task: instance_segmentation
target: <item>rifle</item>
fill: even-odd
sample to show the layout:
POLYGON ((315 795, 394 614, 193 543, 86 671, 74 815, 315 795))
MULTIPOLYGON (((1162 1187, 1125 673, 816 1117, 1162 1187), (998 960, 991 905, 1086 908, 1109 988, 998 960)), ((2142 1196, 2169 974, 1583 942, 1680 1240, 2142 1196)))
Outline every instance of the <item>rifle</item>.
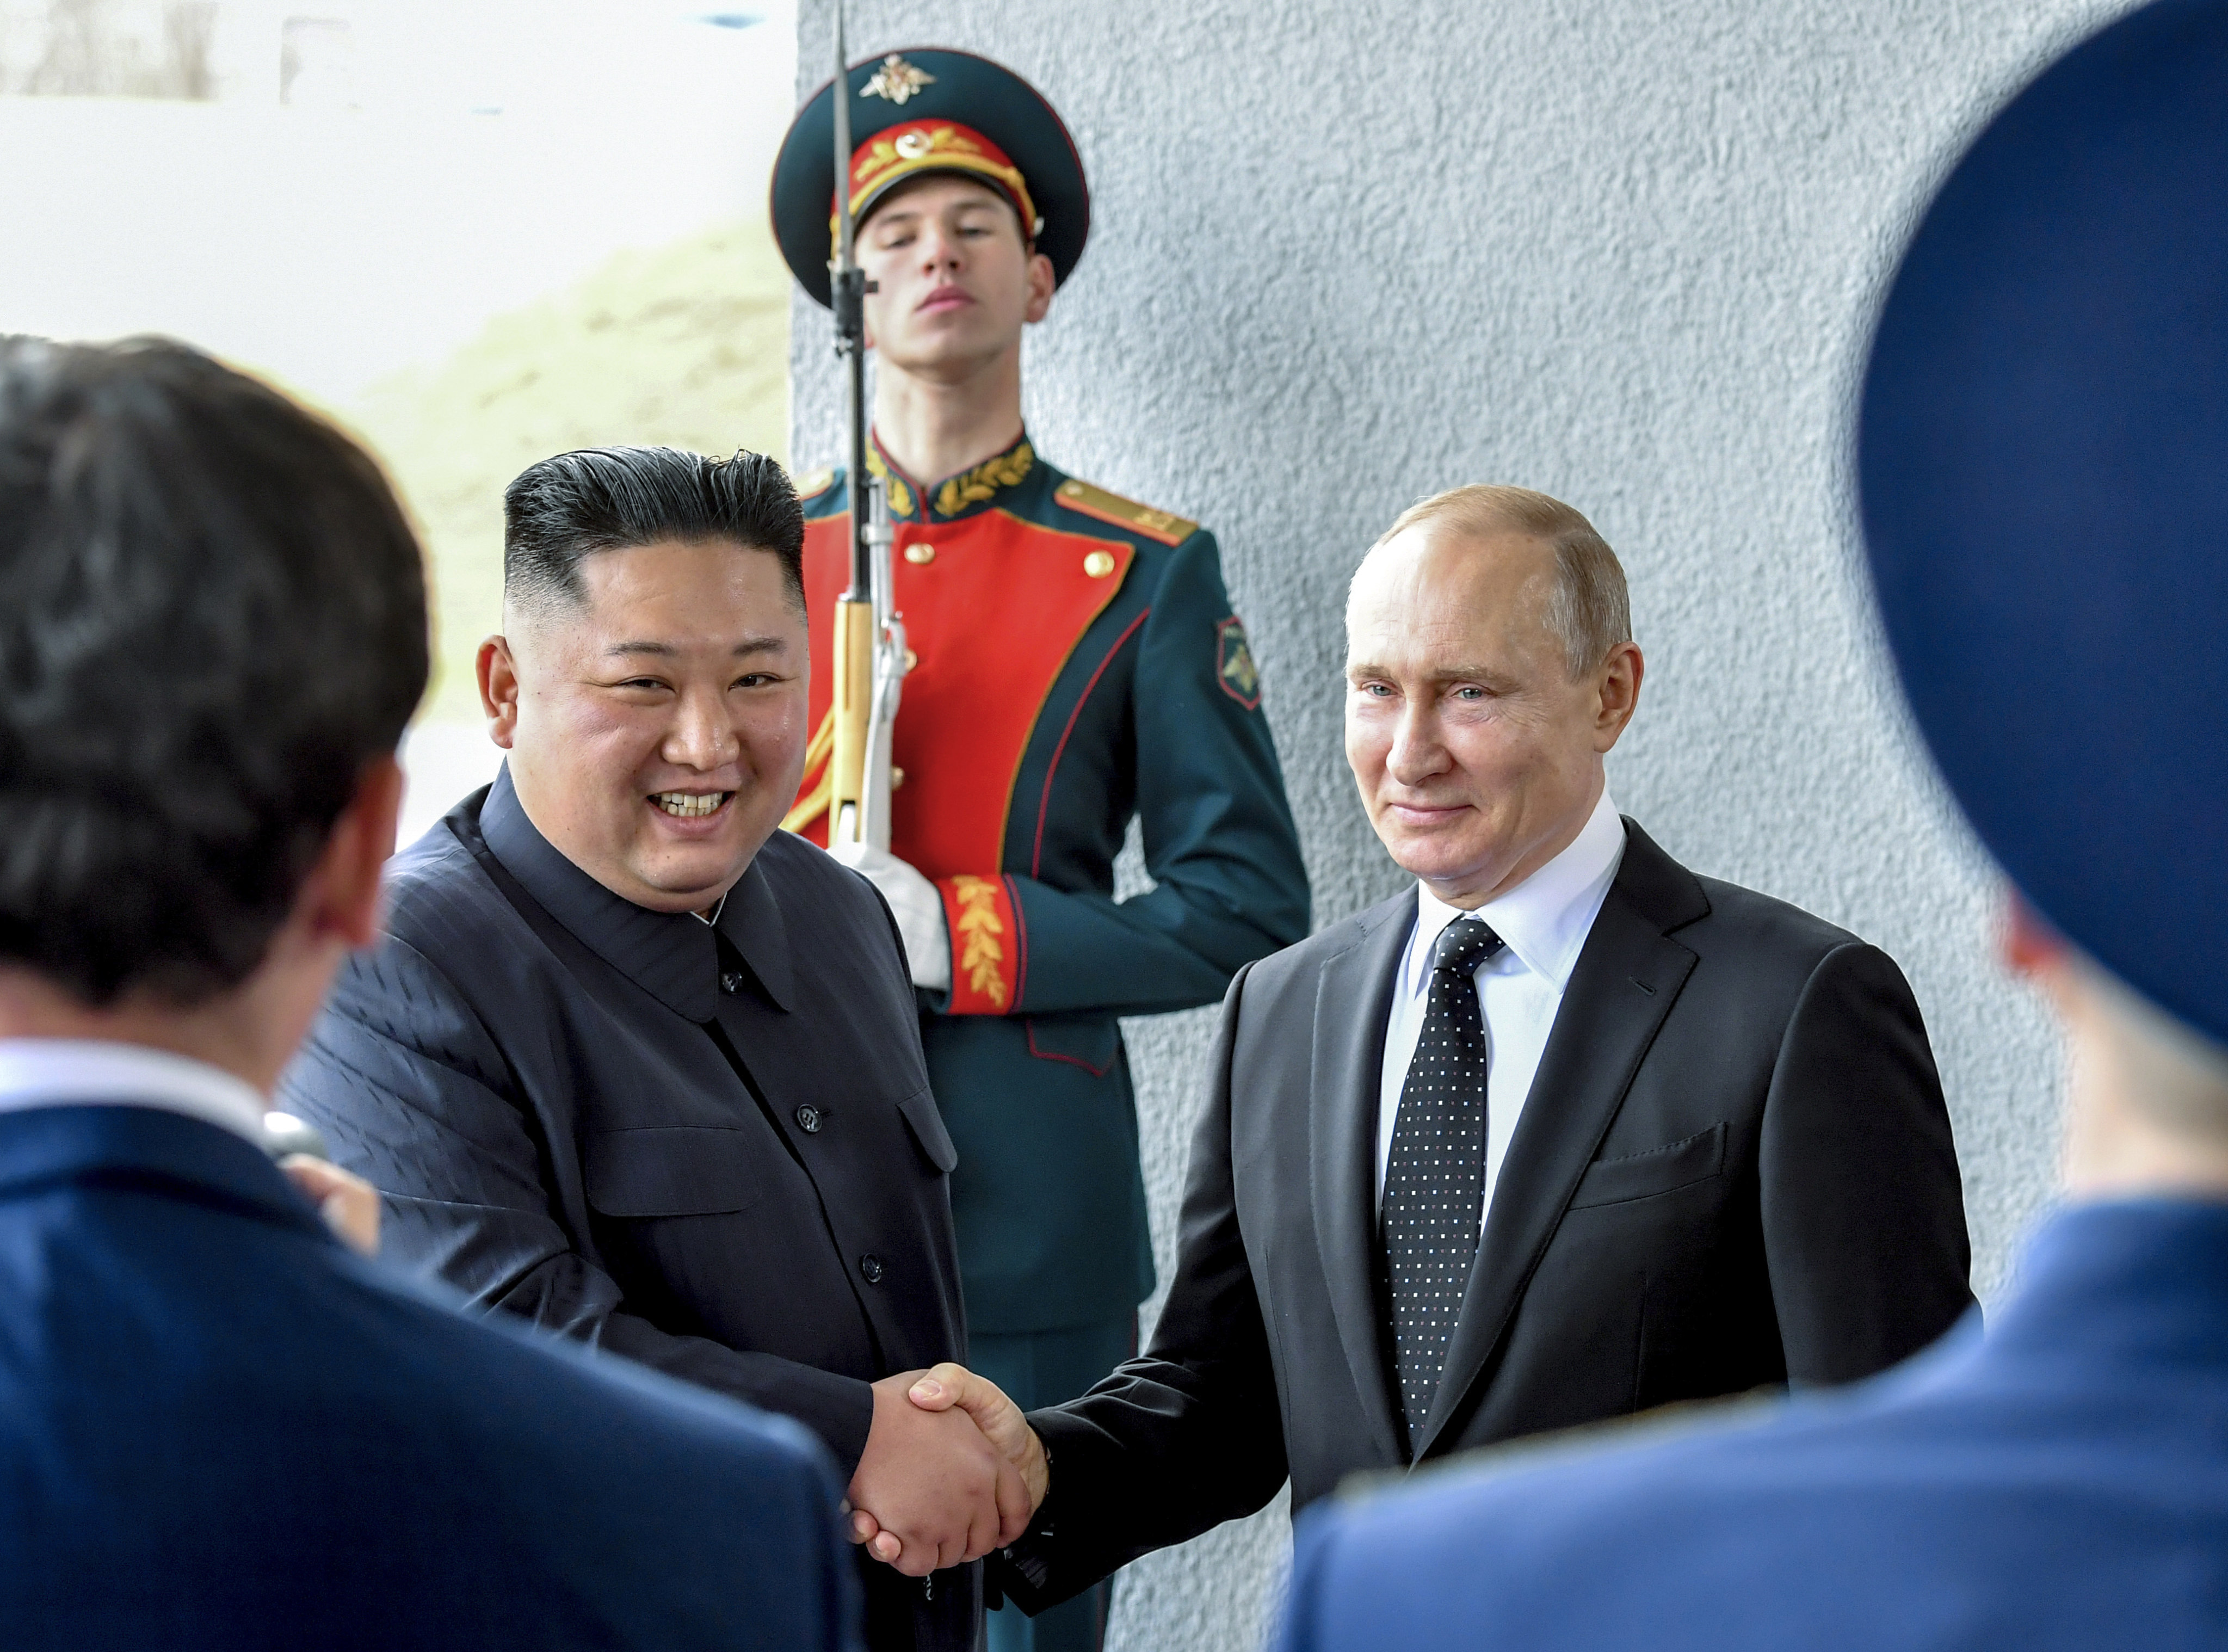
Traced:
POLYGON ((854 842, 887 851, 889 846, 892 741, 907 654, 902 618, 893 609, 892 551, 893 535, 884 479, 868 475, 863 299, 873 286, 855 261, 851 208, 848 80, 841 0, 836 0, 835 39, 836 74, 832 85, 837 234, 830 283, 837 354, 848 368, 848 451, 846 477, 851 529, 850 579, 834 614, 831 705, 827 731, 832 737, 828 773, 829 848, 854 842))

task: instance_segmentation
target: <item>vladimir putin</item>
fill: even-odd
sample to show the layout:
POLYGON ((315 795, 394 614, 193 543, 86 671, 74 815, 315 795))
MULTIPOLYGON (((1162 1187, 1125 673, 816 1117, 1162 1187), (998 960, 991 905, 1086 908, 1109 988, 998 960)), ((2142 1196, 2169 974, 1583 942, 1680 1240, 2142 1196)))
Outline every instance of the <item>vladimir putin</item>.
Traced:
POLYGON ((1862 940, 1787 904, 1688 872, 1614 807, 1603 763, 1636 712, 1643 675, 1617 559, 1576 509, 1521 488, 1467 487, 1422 502, 1397 520, 1354 575, 1347 613, 1346 752, 1372 824, 1415 887, 1242 971, 1229 992, 1189 1168, 1176 1277, 1150 1348, 1077 1401, 1029 1415, 1030 1436, 981 1380, 941 1372, 930 1404, 966 1403, 1040 1487, 1050 1447, 1049 1501, 999 1566, 1004 1586, 1025 1604, 1057 1601, 1139 1554, 1260 1508, 1287 1479, 1302 1509, 1356 1470, 1404 1470, 1472 1446, 1716 1394, 1865 1377, 1929 1343, 1969 1307, 1967 1240, 1950 1124, 1917 1008, 1895 964, 1862 940))
POLYGON ((2069 1038, 2064 1204, 2028 1237, 2003 1300, 1923 1357, 1874 1382, 1539 1463, 1504 1461, 1322 1513, 1303 1533, 1284 1645, 1292 1652, 1939 1652, 1950 1648, 2051 1652, 2228 1646, 2228 862, 2221 838, 2228 753, 2219 640, 2228 631, 2228 408, 2223 270, 2228 267, 2228 7, 2173 3, 2137 10, 2044 72, 1979 138, 1929 208, 1880 317, 1862 407, 1860 486, 1875 587, 1911 711, 1948 784, 2012 886, 2006 960, 2041 988, 2069 1038))

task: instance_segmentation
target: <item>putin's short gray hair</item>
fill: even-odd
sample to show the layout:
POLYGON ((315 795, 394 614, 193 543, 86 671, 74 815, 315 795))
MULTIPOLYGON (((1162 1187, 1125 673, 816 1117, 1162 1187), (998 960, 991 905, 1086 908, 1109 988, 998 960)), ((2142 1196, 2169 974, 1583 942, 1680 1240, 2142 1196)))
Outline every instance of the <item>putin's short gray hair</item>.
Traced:
POLYGON ((1631 639, 1629 594, 1624 573, 1615 554, 1580 511, 1543 493, 1515 486, 1481 483, 1461 486, 1425 498, 1405 509, 1372 547, 1373 551, 1411 528, 1428 524, 1465 535, 1482 536, 1514 531, 1536 537, 1553 547, 1557 576, 1546 619, 1564 647, 1573 680, 1599 668, 1617 644, 1631 639))

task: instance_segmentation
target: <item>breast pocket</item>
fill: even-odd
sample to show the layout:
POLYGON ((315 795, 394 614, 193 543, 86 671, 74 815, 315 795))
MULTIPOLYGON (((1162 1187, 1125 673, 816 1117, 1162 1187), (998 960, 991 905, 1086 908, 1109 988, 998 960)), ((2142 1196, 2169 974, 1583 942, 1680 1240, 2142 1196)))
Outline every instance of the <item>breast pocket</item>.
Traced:
POLYGON ((1596 1162, 1585 1172, 1567 1208, 1572 1210, 1631 1201, 1668 1193, 1716 1178, 1723 1169, 1725 1126, 1722 1122, 1703 1131, 1661 1147, 1596 1162))
POLYGON ((733 1213, 757 1204, 767 1193, 760 1144, 745 1130, 713 1126, 662 1126, 597 1132, 587 1136, 583 1150, 586 1199, 592 1208, 607 1216, 632 1219, 733 1213))

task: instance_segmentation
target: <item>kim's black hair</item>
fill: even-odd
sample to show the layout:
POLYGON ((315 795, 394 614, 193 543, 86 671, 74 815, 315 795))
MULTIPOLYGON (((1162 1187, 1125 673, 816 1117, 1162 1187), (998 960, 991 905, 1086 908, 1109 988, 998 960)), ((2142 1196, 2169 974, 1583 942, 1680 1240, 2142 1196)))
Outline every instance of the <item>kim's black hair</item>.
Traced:
POLYGON ((589 554, 666 541, 724 541, 773 554, 780 563, 786 591, 802 610, 803 510, 789 476, 776 460, 742 450, 724 461, 667 446, 579 449, 533 464, 511 483, 505 494, 504 587, 506 601, 532 605, 558 599, 578 603, 584 592, 579 565, 589 554))
POLYGON ((92 347, 0 336, 0 962, 27 968, 93 1008, 131 993, 188 1005, 239 984, 259 964, 371 761, 393 752, 428 680, 427 618, 420 549, 381 469, 354 441, 275 391, 184 346, 153 339, 92 347))

